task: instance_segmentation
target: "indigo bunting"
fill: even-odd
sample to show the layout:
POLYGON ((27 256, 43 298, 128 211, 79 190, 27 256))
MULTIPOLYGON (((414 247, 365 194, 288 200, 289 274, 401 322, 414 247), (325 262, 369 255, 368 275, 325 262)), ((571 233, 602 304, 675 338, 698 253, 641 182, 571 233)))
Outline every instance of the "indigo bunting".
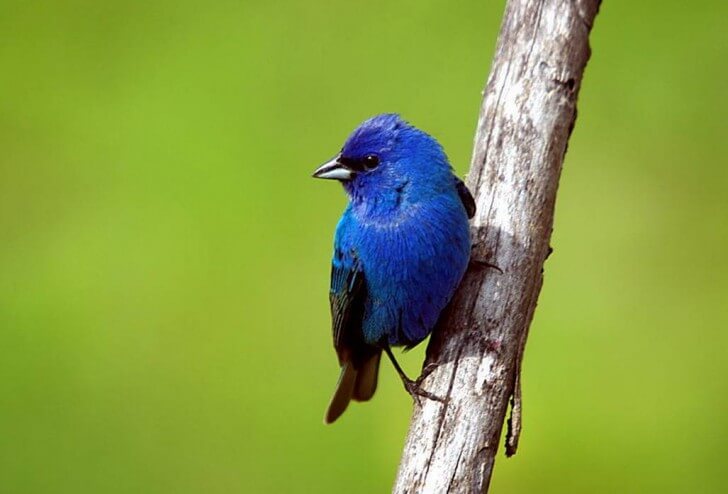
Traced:
POLYGON ((410 394, 429 394, 418 389, 419 384, 407 378, 391 352, 391 346, 413 347, 426 338, 434 328, 442 311, 450 301, 468 266, 471 248, 468 219, 475 214, 475 202, 465 185, 454 173, 442 148, 434 138, 404 121, 397 114, 381 114, 364 121, 348 138, 339 154, 314 172, 313 177, 340 181, 348 196, 349 202, 336 228, 329 295, 332 318, 333 341, 341 369, 337 386, 326 413, 324 422, 332 423, 344 412, 351 400, 368 401, 376 390, 380 359, 383 351, 388 355, 410 394))

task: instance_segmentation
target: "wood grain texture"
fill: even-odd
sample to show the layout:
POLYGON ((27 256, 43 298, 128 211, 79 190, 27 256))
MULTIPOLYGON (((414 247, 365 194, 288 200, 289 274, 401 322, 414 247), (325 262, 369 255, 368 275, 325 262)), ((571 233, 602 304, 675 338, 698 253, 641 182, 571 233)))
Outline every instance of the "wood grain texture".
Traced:
POLYGON ((564 155, 576 116, 576 102, 589 52, 588 37, 599 6, 599 0, 509 0, 507 4, 480 113, 468 185, 475 193, 478 210, 472 224, 474 262, 429 344, 425 366, 436 369, 424 379, 422 387, 446 401, 423 400, 415 407, 394 489, 394 493, 487 492, 508 405, 513 402, 506 443, 507 455, 516 452, 520 430, 520 367, 525 343, 543 280, 543 264, 550 251, 549 242, 552 229, 555 198, 564 155), (476 264, 479 260, 498 266, 502 271, 476 264))

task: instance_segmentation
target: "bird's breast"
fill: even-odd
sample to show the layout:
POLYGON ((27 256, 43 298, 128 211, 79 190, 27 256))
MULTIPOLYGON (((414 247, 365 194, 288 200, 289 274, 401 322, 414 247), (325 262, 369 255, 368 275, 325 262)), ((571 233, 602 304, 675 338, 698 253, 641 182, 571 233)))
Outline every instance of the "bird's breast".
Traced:
POLYGON ((409 217, 399 217, 398 221, 362 223, 357 229, 356 243, 367 281, 368 300, 364 323, 367 339, 374 340, 386 336, 391 344, 413 344, 426 336, 432 329, 441 311, 450 300, 467 266, 470 250, 468 223, 462 208, 454 212, 437 208, 426 208, 422 207, 409 217))

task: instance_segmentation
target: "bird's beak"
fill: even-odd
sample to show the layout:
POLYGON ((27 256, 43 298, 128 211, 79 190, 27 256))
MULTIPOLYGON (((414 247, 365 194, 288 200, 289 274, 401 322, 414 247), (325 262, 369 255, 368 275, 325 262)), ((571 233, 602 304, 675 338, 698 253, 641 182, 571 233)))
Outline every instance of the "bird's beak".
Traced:
POLYGON ((353 176, 353 172, 344 166, 339 160, 339 155, 337 157, 325 163, 315 170, 312 176, 313 178, 332 179, 343 181, 350 180, 353 176))

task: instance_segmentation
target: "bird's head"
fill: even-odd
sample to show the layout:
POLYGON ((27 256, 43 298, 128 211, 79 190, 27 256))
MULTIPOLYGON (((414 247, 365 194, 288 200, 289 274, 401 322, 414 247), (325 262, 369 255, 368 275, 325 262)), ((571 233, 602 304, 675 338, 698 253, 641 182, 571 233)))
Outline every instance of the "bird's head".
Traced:
POLYGON ((436 140, 424 132, 410 125, 395 114, 381 114, 364 121, 349 137, 338 155, 315 170, 313 177, 318 178, 340 180, 353 200, 365 200, 389 197, 393 194, 403 194, 405 189, 412 191, 419 191, 420 195, 431 189, 437 188, 440 182, 451 184, 451 169, 443 150, 436 140))

